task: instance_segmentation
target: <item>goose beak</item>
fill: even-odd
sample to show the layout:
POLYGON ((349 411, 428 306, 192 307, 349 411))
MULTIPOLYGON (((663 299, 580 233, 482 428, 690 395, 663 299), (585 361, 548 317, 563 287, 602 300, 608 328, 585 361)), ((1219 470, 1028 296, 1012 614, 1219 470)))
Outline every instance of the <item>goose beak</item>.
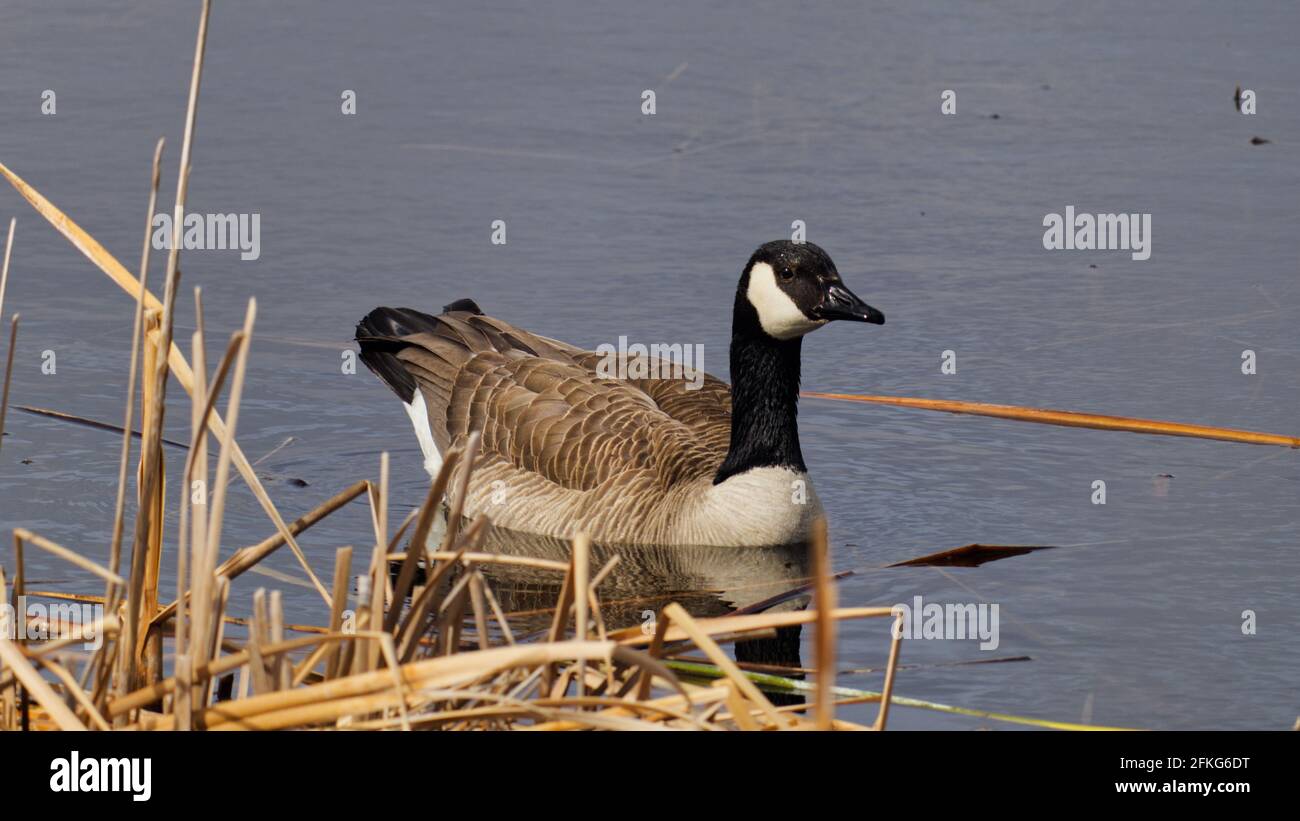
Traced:
POLYGON ((823 320, 847 320, 882 325, 886 322, 884 314, 866 303, 842 285, 834 284, 828 289, 821 305, 814 310, 815 318, 823 320))

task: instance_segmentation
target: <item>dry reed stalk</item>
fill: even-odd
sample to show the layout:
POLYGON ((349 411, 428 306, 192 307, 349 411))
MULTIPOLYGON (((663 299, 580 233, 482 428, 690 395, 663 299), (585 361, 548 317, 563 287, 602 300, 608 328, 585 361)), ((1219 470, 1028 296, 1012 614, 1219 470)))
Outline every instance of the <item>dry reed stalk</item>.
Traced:
MULTIPOLYGON (((551 643, 561 641, 565 635, 568 617, 573 602, 574 592, 574 558, 571 552, 570 560, 566 569, 546 640, 551 643)), ((543 691, 551 691, 553 684, 553 668, 547 667, 543 672, 541 682, 543 691)))
POLYGON ((824 399, 882 404, 960 414, 975 415, 1052 425, 1132 432, 1136 433, 1199 438, 1262 445, 1277 445, 1300 449, 1300 437, 1218 427, 1136 418, 985 403, 903 397, 813 392, 802 392, 801 396, 824 399))
MULTIPOLYGON (((76 248, 128 294, 142 299, 147 308, 162 310, 163 304, 134 277, 96 240, 58 208, 1 162, 0 172, 37 211, 76 248)), ((243 452, 235 442, 233 456, 233 463, 261 506, 311 578, 315 578, 302 552, 243 452)), ((178 347, 173 344, 169 348, 167 361, 171 373, 188 393, 193 391, 193 375, 188 363, 178 347)), ((208 424, 215 436, 221 437, 226 426, 220 416, 214 412, 208 424)), ((327 599, 327 593, 317 580, 319 593, 327 599)))
MULTIPOLYGON (((161 160, 166 140, 160 138, 156 144, 152 162, 151 181, 140 262, 139 290, 137 294, 132 335, 131 353, 123 427, 123 441, 120 449, 117 491, 114 509, 114 521, 110 547, 109 569, 115 573, 119 572, 124 523, 127 468, 129 461, 134 409, 134 401, 139 361, 145 303, 143 296, 147 291, 146 287, 151 245, 152 224, 161 174, 161 160)), ((110 600, 110 608, 116 604, 115 598, 124 591, 107 589, 104 596, 110 600)), ((101 693, 97 693, 96 703, 100 703, 101 693)))
MULTIPOLYGON (((7 680, 13 677, 13 673, 9 671, 0 671, 0 729, 7 729, 12 727, 14 722, 15 695, 14 690, 9 684, 7 680)), ((3 566, 0 566, 0 604, 9 604, 7 593, 8 585, 3 566)))
MULTIPOLYGON (((575 633, 575 638, 579 641, 586 641, 588 626, 590 559, 589 560, 590 541, 586 534, 579 533, 574 540, 572 548, 575 633)), ((576 679, 577 683, 577 694, 580 698, 585 695, 585 682, 586 666, 580 659, 577 665, 576 679)))
POLYGON ((233 446, 247 365, 248 351, 256 315, 256 299, 250 299, 247 308, 230 391, 227 402, 227 425, 221 436, 221 442, 209 513, 209 527, 205 539, 205 544, 210 552, 218 552, 220 544, 228 477, 233 456, 233 446))
MULTIPOLYGON (((179 684, 173 676, 142 688, 110 702, 108 712, 110 716, 116 717, 156 702, 175 691, 179 684)), ((281 645, 259 647, 262 659, 315 646, 321 643, 343 643, 357 640, 355 634, 340 632, 287 640, 281 645)), ((223 655, 201 668, 192 668, 194 680, 216 678, 249 665, 253 655, 246 646, 228 655, 223 655)))
MULTIPOLYGON (((419 660, 397 667, 405 686, 420 689, 461 687, 512 668, 537 666, 581 657, 594 662, 611 663, 616 660, 638 665, 647 663, 649 658, 612 643, 567 641, 551 644, 518 645, 419 660)), ((203 711, 202 725, 211 728, 227 722, 247 719, 260 714, 292 707, 390 691, 393 681, 392 670, 378 670, 359 674, 301 688, 255 696, 241 700, 216 704, 203 711)), ((676 681, 670 671, 658 665, 667 680, 676 681)))
MULTIPOLYGON (((597 715, 626 715, 633 709, 647 709, 670 710, 680 713, 685 710, 708 705, 723 705, 733 686, 728 680, 708 687, 703 687, 684 682, 680 682, 681 691, 655 699, 641 698, 611 707, 602 711, 597 715)), ((558 721, 550 723, 538 725, 529 729, 541 731, 560 731, 582 729, 581 724, 565 721, 558 721)), ((706 718, 702 714, 692 717, 698 725, 706 718)))
MULTIPOLYGON (((206 381, 206 353, 202 337, 205 331, 199 330, 195 339, 195 370, 191 409, 191 441, 182 473, 185 496, 193 495, 194 475, 199 475, 198 497, 202 502, 193 506, 194 520, 191 524, 191 582, 194 634, 206 638, 212 629, 211 612, 212 593, 215 583, 214 567, 218 551, 208 543, 208 533, 212 524, 209 514, 210 499, 207 451, 208 425, 216 401, 231 367, 244 347, 247 336, 243 329, 234 333, 221 360, 212 383, 206 381)), ((201 324, 202 320, 200 296, 196 288, 196 309, 201 324)), ((184 522, 182 524, 179 553, 185 550, 184 522)), ((179 591, 174 605, 178 611, 185 592, 179 591)), ((192 663, 199 661, 193 650, 189 650, 192 663)), ((163 621, 161 612, 154 620, 154 626, 163 621)))
POLYGON ((453 654, 459 648, 465 609, 469 596, 470 574, 463 574, 456 582, 444 598, 439 608, 435 627, 437 643, 435 653, 445 655, 453 654))
POLYGON ((391 561, 392 554, 396 552, 396 547, 400 542, 403 537, 420 512, 420 508, 415 508, 404 517, 402 522, 390 538, 388 544, 388 553, 391 561))
POLYGON ((13 671, 16 677, 23 685, 25 692, 30 694, 46 711, 61 730, 87 730, 85 726, 65 704, 53 689, 27 659, 17 644, 6 636, 0 634, 0 662, 13 671))
MULTIPOLYGON (((354 618, 354 629, 359 633, 368 635, 371 625, 371 616, 369 603, 371 596, 371 580, 369 574, 357 577, 357 597, 358 605, 354 618)), ((368 671, 369 658, 366 641, 362 641, 355 645, 350 645, 343 651, 349 662, 344 668, 349 676, 368 671)))
MULTIPOLYGON (((146 337, 157 337, 145 350, 143 431, 141 453, 140 509, 133 548, 130 600, 132 611, 127 636, 136 643, 134 660, 138 665, 146 643, 155 633, 145 630, 137 633, 141 619, 147 626, 157 613, 157 584, 161 552, 164 485, 161 438, 170 352, 172 348, 175 303, 180 273, 179 266, 186 201, 191 168, 191 159, 211 0, 203 0, 196 41, 178 173, 171 241, 167 264, 161 313, 154 333, 146 332, 146 337)), ((156 669, 149 669, 150 680, 160 672, 156 669)))
MULTIPOLYGON (((430 559, 440 561, 458 557, 462 561, 468 563, 507 565, 537 569, 549 570, 559 573, 566 573, 569 567, 569 563, 556 560, 532 557, 470 551, 462 554, 451 551, 439 550, 427 554, 430 559)), ((528 611, 512 613, 514 615, 534 615, 553 612, 550 607, 543 610, 528 611)), ((405 553, 389 554, 389 560, 395 562, 404 562, 409 554, 405 553)))
MULTIPOLYGON (((555 724, 569 724, 568 729, 611 728, 609 719, 617 719, 620 714, 637 715, 640 721, 670 721, 691 725, 700 730, 709 729, 696 716, 652 703, 630 703, 615 698, 592 696, 582 698, 541 698, 525 701, 506 695, 488 692, 475 692, 475 700, 492 705, 468 710, 447 710, 415 717, 411 723, 427 727, 431 725, 459 721, 466 718, 492 718, 526 716, 555 720, 555 724), (584 716, 574 715, 575 721, 566 722, 563 717, 571 714, 555 708, 612 707, 596 716, 597 722, 586 721, 584 716)), ((424 688, 417 693, 422 705, 426 707, 440 702, 465 700, 465 692, 457 690, 443 690, 424 688)), ((351 729, 383 729, 394 726, 394 722, 389 720, 356 724, 351 729)), ((640 722, 632 729, 655 729, 640 722)))
POLYGON ((394 591, 393 605, 385 617, 384 631, 392 633, 396 627, 401 614, 401 604, 410 592, 420 557, 425 557, 427 569, 431 569, 432 564, 426 544, 428 535, 452 473, 460 458, 461 451, 455 450, 448 453, 430 486, 429 491, 418 512, 418 517, 411 541, 411 547, 403 557, 394 591))
MULTIPOLYGON (((873 728, 836 718, 832 725, 832 730, 841 731, 856 731, 867 732, 872 731, 873 728)), ((801 712, 807 709, 807 704, 799 703, 779 706, 775 708, 779 713, 801 712)), ((836 700, 836 706, 841 706, 861 703, 860 700, 850 699, 836 700)), ((725 712, 719 712, 716 717, 717 721, 735 720, 733 716, 725 712)))
POLYGON ((445 550, 450 549, 455 542, 459 531, 468 489, 468 484, 481 443, 481 434, 475 430, 469 436, 463 448, 459 465, 460 473, 455 496, 451 501, 447 524, 447 528, 442 547, 445 550))
MULTIPOLYGON (((226 608, 228 604, 230 589, 229 579, 219 576, 212 600, 212 615, 210 619, 212 626, 211 637, 205 653, 205 658, 210 659, 217 658, 223 645, 226 608)), ((205 691, 202 701, 206 704, 210 697, 205 691)))
POLYGON ((149 632, 141 629, 141 619, 151 619, 153 613, 145 602, 149 594, 147 581, 154 558, 160 555, 163 518, 164 493, 163 460, 159 440, 161 436, 162 398, 158 396, 158 362, 156 341, 149 338, 150 330, 157 331, 161 315, 155 310, 147 310, 144 316, 143 332, 145 336, 141 383, 142 429, 142 443, 137 468, 137 511, 129 569, 129 582, 126 590, 128 614, 126 631, 118 649, 119 680, 127 687, 135 686, 143 669, 147 669, 146 647, 149 632))
POLYGON ((120 577, 92 561, 69 549, 24 528, 15 528, 13 532, 15 540, 37 547, 101 578, 113 585, 122 585, 126 582, 120 577))
POLYGON ((507 618, 500 605, 495 595, 492 591, 490 585, 484 584, 483 589, 484 594, 492 611, 505 640, 508 645, 514 645, 516 642, 507 618))
MULTIPOLYGON (((393 596, 388 594, 390 579, 386 557, 388 541, 387 535, 389 458, 385 450, 380 456, 380 481, 377 490, 372 486, 371 509, 375 532, 375 542, 370 563, 371 591, 369 606, 370 620, 377 627, 385 623, 385 601, 392 603, 393 596)), ((364 643, 363 648, 367 655, 367 669, 377 669, 380 652, 378 642, 364 643)))
MULTIPOLYGON (((731 633, 747 633, 755 630, 793 626, 815 622, 818 614, 807 611, 799 611, 694 619, 693 624, 706 635, 713 637, 731 633)), ((852 608, 838 608, 830 613, 830 617, 836 620, 883 617, 894 615, 891 607, 856 607, 852 608)), ((639 625, 611 632, 609 638, 624 645, 633 647, 651 643, 652 637, 644 635, 639 625)), ((691 638, 686 630, 670 626, 664 638, 665 642, 677 642, 691 638)))
POLYGON ((788 722, 775 712, 773 706, 763 693, 743 674, 735 664, 683 608, 676 603, 671 603, 663 609, 662 618, 670 619, 673 625, 685 632, 695 644, 736 686, 745 699, 766 715, 773 727, 779 728, 788 722))
POLYGON ((491 646, 486 613, 486 600, 484 592, 486 586, 483 578, 476 568, 469 576, 469 593, 475 621, 475 628, 480 649, 487 649, 491 646))
POLYGON ((831 730, 834 722, 834 708, 832 690, 834 685, 835 669, 836 624, 832 614, 836 608, 836 597, 831 575, 826 519, 819 516, 813 527, 811 548, 815 590, 813 601, 815 616, 815 661, 817 686, 815 716, 816 725, 818 730, 831 730))
MULTIPOLYGON (((278 590, 272 590, 270 596, 270 615, 268 643, 272 645, 283 643, 285 635, 282 592, 278 590)), ((289 689, 291 677, 291 668, 285 656, 276 656, 271 671, 276 689, 289 689)))
POLYGON ((191 446, 182 472, 180 525, 178 533, 176 601, 178 605, 175 627, 175 652, 178 656, 187 654, 186 618, 187 590, 196 585, 206 553, 204 545, 207 526, 207 472, 206 399, 208 390, 204 316, 200 287, 194 289, 196 329, 191 338, 191 349, 194 365, 194 388, 191 404, 191 446), (196 495, 193 476, 196 472, 200 477, 196 495))
POLYGON ((250 667, 252 674, 253 694, 258 694, 275 691, 276 687, 276 679, 268 673, 265 660, 261 652, 262 645, 270 643, 268 634, 267 619, 266 590, 259 587, 253 594, 253 614, 248 633, 247 647, 250 655, 250 667))
POLYGON ((436 566, 432 574, 427 573, 424 588, 413 603, 395 634, 398 639, 399 657, 404 664, 411 659, 425 630, 426 620, 432 612, 435 618, 441 607, 439 589, 443 580, 451 570, 459 564, 462 556, 476 544, 486 524, 486 518, 479 516, 460 540, 460 548, 452 556, 436 566))
POLYGON ((25 633, 26 613, 18 605, 26 591, 25 570, 25 554, 23 548, 23 539, 15 532, 12 537, 14 550, 15 564, 15 573, 11 598, 11 603, 19 619, 17 626, 17 641, 21 646, 25 641, 25 633))
POLYGON ((900 614, 895 621, 891 632, 892 638, 884 685, 881 694, 879 711, 873 729, 880 731, 884 731, 892 697, 892 693, 901 645, 902 635, 902 617, 900 614))
MULTIPOLYGON (((602 612, 601 602, 596 590, 597 586, 594 581, 588 586, 587 595, 591 617, 597 640, 603 641, 608 639, 608 633, 602 612)), ((603 685, 606 691, 613 690, 615 685, 612 668, 605 668, 605 680, 603 685)))
POLYGON ((172 713, 175 717, 175 730, 180 731, 188 731, 192 729, 193 707, 191 696, 192 691, 191 684, 192 669, 189 656, 184 654, 177 654, 174 660, 174 676, 177 683, 173 705, 172 713))
POLYGON ((5 420, 8 403, 17 333, 19 324, 20 315, 16 313, 11 317, 11 323, 3 385, 3 389, 0 393, 0 447, 4 434, 5 420))
MULTIPOLYGON (((7 361, 2 394, 0 394, 0 450, 2 450, 5 422, 17 329, 19 316, 15 314, 11 322, 11 329, 7 355, 7 361)), ((11 255, 16 223, 16 219, 11 218, 8 229, 3 260, 0 270, 0 317, 3 317, 3 307, 9 272, 11 255)))
MULTIPOLYGON (((665 638, 670 623, 661 610, 656 619, 654 632, 649 644, 648 653, 652 658, 661 658, 665 638)), ((651 676, 647 673, 642 675, 638 685, 636 699, 641 702, 648 699, 651 691, 652 681, 651 676)), ((610 639, 617 640, 617 633, 610 639)))
MULTIPOLYGON (((333 591, 329 627, 331 633, 341 631, 343 612, 346 607, 353 548, 346 546, 337 550, 333 582, 333 591)), ((326 658, 325 679, 333 679, 337 674, 338 647, 336 643, 329 643, 326 658)), ((310 670, 312 665, 304 665, 305 670, 310 670)))
POLYGON ((0 264, 0 316, 2 316, 9 271, 10 262, 12 249, 16 226, 16 218, 11 218, 8 227, 3 260, 2 264, 0 264))
POLYGON ((752 714, 752 707, 745 699, 735 681, 728 679, 723 681, 728 691, 725 703, 739 729, 746 731, 756 731, 762 728, 752 714))
POLYGON ((81 687, 77 681, 63 665, 50 658, 41 657, 39 660, 42 667, 50 672, 63 685, 65 692, 69 693, 78 706, 86 713, 87 717, 95 729, 103 731, 111 730, 111 727, 94 705, 89 696, 81 687))
MULTIPOLYGON (((214 571, 214 575, 223 577, 233 581, 286 543, 284 534, 278 533, 257 544, 241 548, 225 561, 214 571)), ((288 528, 295 535, 308 529, 366 491, 368 483, 364 480, 360 480, 319 505, 311 511, 295 520, 288 528)), ((173 602, 160 611, 154 622, 162 622, 173 617, 178 603, 173 602)))

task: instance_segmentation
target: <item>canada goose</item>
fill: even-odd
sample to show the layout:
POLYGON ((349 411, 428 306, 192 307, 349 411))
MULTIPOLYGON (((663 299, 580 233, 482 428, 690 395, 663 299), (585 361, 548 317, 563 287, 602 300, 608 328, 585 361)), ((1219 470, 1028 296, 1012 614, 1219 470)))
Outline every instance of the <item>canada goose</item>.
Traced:
POLYGON ((498 527, 563 538, 582 532, 604 544, 731 546, 781 545, 803 541, 821 509, 801 455, 796 422, 802 336, 836 319, 884 324, 884 316, 846 288, 829 256, 815 244, 777 241, 758 247, 744 268, 735 296, 730 351, 732 387, 707 374, 696 390, 683 379, 608 379, 597 374, 603 355, 524 331, 483 313, 471 299, 454 302, 436 317, 408 309, 375 308, 356 328, 361 358, 405 403, 431 476, 440 468, 442 452, 462 444, 474 430, 482 433, 481 453, 463 502, 466 517, 484 513, 498 527))

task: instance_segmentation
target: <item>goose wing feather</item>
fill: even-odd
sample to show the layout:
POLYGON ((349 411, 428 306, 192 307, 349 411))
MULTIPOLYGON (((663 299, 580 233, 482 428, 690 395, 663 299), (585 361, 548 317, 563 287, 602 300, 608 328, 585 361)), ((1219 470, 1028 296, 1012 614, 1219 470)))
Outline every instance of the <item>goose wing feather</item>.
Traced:
POLYGON ((610 380, 597 375, 600 355, 514 327, 498 319, 468 310, 453 310, 434 317, 411 311, 380 308, 357 328, 364 361, 389 384, 408 374, 424 396, 433 437, 440 451, 456 445, 473 430, 481 431, 484 457, 499 459, 564 488, 588 491, 630 472, 649 476, 664 489, 677 482, 711 476, 723 459, 729 441, 730 393, 726 384, 708 375, 693 391, 683 379, 610 380), (400 320, 374 314, 385 311, 400 315, 400 320))

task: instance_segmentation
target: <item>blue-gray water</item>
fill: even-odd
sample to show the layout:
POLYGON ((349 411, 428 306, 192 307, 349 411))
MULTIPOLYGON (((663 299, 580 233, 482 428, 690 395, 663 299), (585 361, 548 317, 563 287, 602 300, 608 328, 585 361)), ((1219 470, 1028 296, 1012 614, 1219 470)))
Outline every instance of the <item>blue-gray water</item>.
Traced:
MULTIPOLYGON (((392 459, 395 519, 423 496, 425 481, 405 413, 374 376, 340 372, 355 321, 378 303, 432 309, 467 295, 504 320, 588 347, 618 339, 704 344, 706 369, 725 377, 731 298, 744 260, 759 242, 788 235, 795 219, 832 255, 849 286, 888 315, 887 326, 832 326, 804 342, 804 388, 1000 402, 1298 433, 1297 147, 1300 143, 1300 10, 1293 3, 892 4, 639 4, 636 11, 581 5, 216 2, 211 22, 189 210, 261 214, 261 259, 243 263, 233 251, 186 252, 178 339, 193 329, 190 286, 203 286, 212 359, 254 295, 260 308, 238 437, 252 460, 295 438, 258 467, 288 519, 392 459), (1070 205, 1082 211, 1152 213, 1153 256, 1043 250, 1042 217, 1070 205), (1258 93, 1258 114, 1238 115, 1231 100, 1237 83, 1258 93), (956 116, 939 113, 943 89, 957 92, 956 116), (357 115, 340 113, 342 90, 357 91, 357 115), (507 221, 508 245, 489 242, 495 219, 507 221), (1258 373, 1242 375, 1242 350, 1257 352, 1258 373), (656 114, 641 115, 642 90, 656 90, 656 114), (956 352, 957 374, 940 374, 942 351, 956 352)), ((1001 645, 994 653, 961 641, 905 642, 897 693, 1044 719, 1151 728, 1289 728, 1300 712, 1297 511, 1300 469, 1295 451, 804 400, 800 420, 804 453, 830 517, 836 569, 864 569, 840 585, 842 603, 988 602, 1000 605, 1001 645), (1062 546, 970 569, 869 569, 973 541, 1062 546), (1023 654, 1033 661, 962 667, 937 663, 1023 654), (1107 482, 1107 504, 1090 503, 1096 479, 1107 482), (1242 635, 1244 610, 1257 614, 1257 634, 1242 635)), ((57 3, 11 0, 0 13, 0 158, 136 269, 154 140, 168 137, 160 211, 172 203, 198 4, 153 2, 57 3), (41 114, 43 90, 56 91, 56 114, 41 114)), ((132 303, 5 185, 0 218, 19 217, 5 313, 22 312, 11 401, 121 422, 132 303), (43 351, 56 352, 57 373, 42 374, 43 351)), ((119 438, 10 410, 0 464, 0 525, 26 527, 101 560, 107 556, 119 438)), ((337 545, 370 545, 369 513, 359 502, 301 539, 318 573, 328 576, 337 545)), ((888 648, 879 620, 842 625, 842 666, 881 667, 888 648)), ((274 530, 239 483, 226 517, 226 552, 274 530)), ((258 584, 284 588, 291 622, 325 619, 312 589, 252 574, 236 582, 235 612, 258 584)), ((62 564, 30 556, 32 587, 83 590, 99 587, 62 564)), ((1013 726, 900 709, 890 719, 898 727, 1013 726)), ((188 413, 176 403, 168 435, 184 440, 188 413)), ((877 689, 879 675, 844 675, 841 684, 877 689)), ((267 566, 301 578, 287 550, 267 566)), ((166 258, 153 256, 155 290, 166 258)))

